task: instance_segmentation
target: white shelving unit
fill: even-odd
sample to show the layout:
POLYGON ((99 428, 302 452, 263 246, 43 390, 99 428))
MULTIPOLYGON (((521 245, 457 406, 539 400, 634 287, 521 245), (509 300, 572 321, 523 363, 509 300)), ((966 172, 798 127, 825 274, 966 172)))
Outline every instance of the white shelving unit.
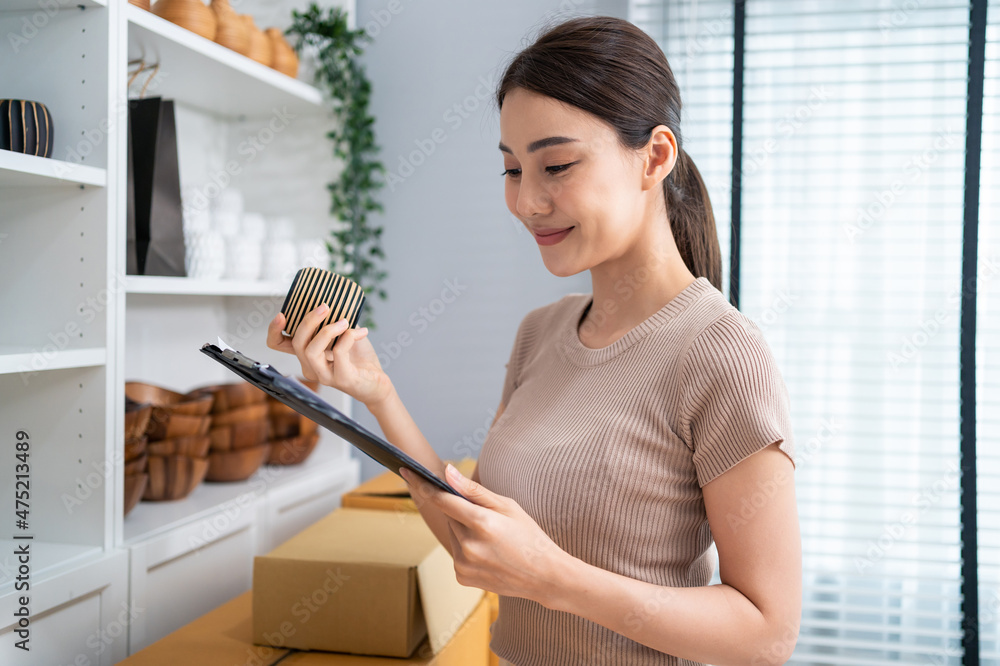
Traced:
MULTIPOLYGON (((8 0, 0 4, 0 34, 25 37, 4 56, 0 82, 5 97, 45 102, 53 116, 55 147, 52 159, 0 151, 0 309, 9 323, 0 339, 0 423, 9 442, 21 429, 30 435, 30 529, 18 531, 12 510, 0 522, 0 664, 73 663, 111 665, 249 586, 253 555, 266 551, 339 505, 340 495, 358 483, 359 466, 346 442, 325 431, 314 454, 302 465, 285 468, 265 466, 244 483, 204 483, 181 502, 141 503, 123 519, 124 381, 135 378, 181 389, 235 378, 196 351, 217 332, 243 335, 241 349, 266 359, 263 326, 280 304, 288 284, 264 281, 219 281, 125 275, 127 62, 138 57, 160 64, 154 93, 205 119, 204 126, 227 127, 250 121, 265 125, 280 113, 306 119, 323 114, 322 94, 310 84, 287 77, 120 0, 76 0, 47 9, 36 0, 8 0), (17 534, 31 534, 31 653, 15 649, 18 562, 14 556, 17 534), (118 627, 123 610, 143 609, 118 627)), ((318 125, 297 121, 276 137, 267 159, 242 165, 249 171, 265 167, 268 182, 318 125)), ((16 488, 14 451, 8 446, 9 459, 0 463, 0 501, 12 506, 16 488)), ((203 147, 212 159, 225 160, 225 141, 203 147)), ((348 412, 346 396, 325 388, 324 396, 348 412)), ((279 359, 288 373, 295 369, 294 357, 279 359)), ((273 13, 273 5, 261 1, 260 8, 273 13)), ((253 11, 250 0, 239 11, 253 11)))
POLYGON ((45 187, 54 185, 73 186, 86 186, 105 187, 107 180, 106 170, 53 159, 21 154, 0 150, 0 188, 45 187))
POLYGON ((128 56, 130 60, 143 59, 148 62, 158 62, 162 65, 157 76, 157 94, 208 112, 229 117, 260 117, 286 110, 294 114, 314 113, 321 108, 322 95, 316 88, 287 76, 134 6, 126 6, 129 27, 128 56))
POLYGON ((0 374, 29 373, 45 370, 54 370, 104 365, 106 361, 106 350, 102 348, 93 348, 63 351, 55 350, 48 351, 43 347, 41 351, 25 346, 0 345, 0 374))
POLYGON ((151 294, 205 296, 282 296, 288 291, 288 285, 282 282, 222 280, 210 280, 176 277, 142 276, 127 276, 125 286, 126 292, 132 294, 151 294))

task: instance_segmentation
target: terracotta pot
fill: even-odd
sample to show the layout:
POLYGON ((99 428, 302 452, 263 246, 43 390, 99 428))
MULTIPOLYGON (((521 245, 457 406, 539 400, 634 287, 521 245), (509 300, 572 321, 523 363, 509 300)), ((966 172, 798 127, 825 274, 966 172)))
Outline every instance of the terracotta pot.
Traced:
POLYGON ((250 48, 250 37, 246 24, 230 5, 228 0, 211 0, 211 9, 215 15, 217 22, 217 29, 215 39, 217 43, 243 55, 248 55, 250 48))
POLYGON ((209 40, 215 40, 217 26, 215 14, 200 0, 159 0, 152 8, 153 13, 159 16, 209 40))
POLYGON ((266 29, 265 33, 271 43, 272 49, 272 58, 271 67, 276 70, 293 78, 297 76, 299 64, 298 58, 294 50, 291 46, 285 39, 282 32, 278 28, 273 27, 266 29))
POLYGON ((247 56, 256 61, 270 67, 273 58, 271 42, 263 32, 255 24, 251 15, 242 15, 249 37, 249 50, 247 56))

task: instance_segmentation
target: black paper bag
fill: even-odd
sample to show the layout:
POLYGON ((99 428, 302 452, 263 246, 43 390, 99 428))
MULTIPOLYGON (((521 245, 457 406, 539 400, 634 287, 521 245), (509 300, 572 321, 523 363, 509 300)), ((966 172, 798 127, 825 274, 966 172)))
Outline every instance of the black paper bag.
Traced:
POLYGON ((126 258, 128 275, 141 275, 142 273, 138 257, 136 227, 133 149, 133 142, 131 138, 131 118, 129 118, 127 133, 127 204, 126 213, 127 239, 126 258))
POLYGON ((132 160, 131 180, 134 193, 135 243, 138 273, 146 275, 185 276, 185 249, 179 176, 175 118, 173 101, 154 97, 129 100, 130 149, 132 160))

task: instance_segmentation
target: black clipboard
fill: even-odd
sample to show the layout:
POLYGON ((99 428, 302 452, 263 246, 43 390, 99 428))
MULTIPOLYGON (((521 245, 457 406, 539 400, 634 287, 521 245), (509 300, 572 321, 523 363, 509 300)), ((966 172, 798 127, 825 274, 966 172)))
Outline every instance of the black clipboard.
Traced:
POLYGON ((346 440, 373 459, 399 476, 399 467, 405 467, 440 489, 457 496, 464 497, 420 463, 401 450, 367 429, 325 401, 310 389, 294 378, 283 375, 270 365, 258 362, 233 349, 223 349, 213 343, 205 343, 201 348, 202 352, 219 362, 246 380, 289 407, 346 440))

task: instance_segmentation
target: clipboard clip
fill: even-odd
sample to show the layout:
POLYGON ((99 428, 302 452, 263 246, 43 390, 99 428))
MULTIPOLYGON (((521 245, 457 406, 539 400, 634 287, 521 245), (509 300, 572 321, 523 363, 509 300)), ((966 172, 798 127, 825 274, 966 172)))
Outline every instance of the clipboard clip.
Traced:
POLYGON ((221 350, 222 355, 230 360, 234 361, 240 365, 249 369, 255 369, 258 367, 258 363, 247 357, 240 352, 230 348, 221 350))
POLYGON ((228 346, 219 337, 217 346, 210 343, 204 343, 203 349, 214 346, 218 349, 221 356, 236 363, 241 366, 250 370, 255 370, 262 367, 269 367, 251 359, 240 352, 228 346))

